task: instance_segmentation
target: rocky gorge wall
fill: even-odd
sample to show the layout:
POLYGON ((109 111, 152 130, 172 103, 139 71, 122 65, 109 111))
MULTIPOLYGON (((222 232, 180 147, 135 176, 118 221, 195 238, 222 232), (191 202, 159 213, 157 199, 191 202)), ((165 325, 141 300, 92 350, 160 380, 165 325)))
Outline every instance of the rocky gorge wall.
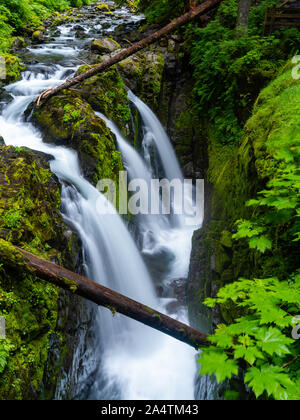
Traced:
MULTIPOLYGON (((191 324, 203 331, 209 332, 221 319, 230 322, 235 316, 233 307, 223 307, 213 313, 202 304, 205 298, 216 294, 218 288, 241 277, 266 276, 285 271, 287 266, 294 266, 295 254, 280 248, 276 254, 260 256, 249 250, 247 244, 234 241, 231 236, 236 230, 235 222, 252 212, 243 204, 266 185, 271 176, 274 151, 266 145, 266 140, 287 127, 291 136, 299 123, 297 101, 287 102, 285 96, 299 97, 299 83, 293 79, 288 68, 257 99, 252 116, 245 126, 245 133, 241 144, 221 145, 216 141, 213 126, 201 120, 192 107, 192 70, 182 56, 184 40, 177 34, 162 40, 159 44, 129 58, 105 73, 93 77, 71 91, 63 91, 38 109, 29 109, 28 114, 43 133, 44 141, 70 147, 77 151, 84 176, 95 186, 100 178, 118 179, 118 173, 123 167, 114 137, 93 111, 100 111, 116 123, 123 132, 137 145, 138 133, 141 128, 137 112, 127 103, 126 86, 140 97, 157 113, 172 141, 185 176, 189 178, 205 178, 205 218, 203 227, 194 233, 187 294, 191 324)), ((64 224, 60 214, 60 184, 50 172, 47 157, 28 151, 2 146, 0 164, 0 239, 0 313, 8 319, 8 342, 4 345, 0 340, 0 399, 14 399, 53 398, 56 389, 58 376, 65 377, 74 369, 74 352, 78 345, 78 331, 82 328, 87 342, 93 309, 80 306, 77 297, 59 291, 36 278, 27 272, 10 244, 17 245, 73 270, 80 270, 80 246, 72 233, 64 224)), ((88 66, 98 64, 107 54, 111 54, 155 30, 155 26, 142 26, 137 30, 127 27, 118 29, 114 34, 114 40, 101 38, 91 45, 88 57, 88 66)), ((75 384, 70 380, 62 398, 72 398, 75 384)), ((88 68, 86 64, 77 71, 82 72, 88 68)))
POLYGON ((203 315, 214 326, 224 320, 230 324, 236 317, 234 305, 221 307, 212 312, 202 304, 208 296, 215 296, 219 288, 240 278, 266 278, 275 276, 283 279, 297 267, 296 245, 278 238, 276 249, 262 254, 250 249, 246 241, 236 241, 231 237, 237 230, 236 222, 241 219, 247 219, 256 213, 252 208, 245 206, 246 201, 257 196, 258 191, 263 190, 279 168, 287 164, 278 160, 279 153, 283 153, 281 149, 294 151, 299 138, 299 127, 298 102, 300 83, 291 74, 290 62, 279 74, 279 76, 262 91, 257 99, 251 116, 244 127, 244 136, 238 145, 221 145, 215 140, 213 127, 207 128, 208 166, 206 174, 206 213, 203 227, 194 233, 189 279, 188 294, 190 313, 196 325, 201 325, 203 315))
POLYGON ((12 244, 19 246, 35 254, 74 270, 76 263, 77 246, 76 239, 65 225, 60 214, 60 184, 50 171, 47 156, 24 149, 2 146, 0 152, 0 220, 1 244, 0 259, 1 263, 0 284, 0 314, 6 318, 7 339, 0 341, 0 400, 29 399, 36 399, 42 392, 49 396, 53 395, 58 371, 66 362, 67 353, 71 353, 71 337, 69 329, 70 316, 61 301, 66 302, 69 308, 79 305, 76 298, 37 278, 28 269, 21 256, 12 246, 12 244), (48 364, 47 375, 44 373, 48 358, 49 343, 55 340, 59 354, 54 364, 48 364))

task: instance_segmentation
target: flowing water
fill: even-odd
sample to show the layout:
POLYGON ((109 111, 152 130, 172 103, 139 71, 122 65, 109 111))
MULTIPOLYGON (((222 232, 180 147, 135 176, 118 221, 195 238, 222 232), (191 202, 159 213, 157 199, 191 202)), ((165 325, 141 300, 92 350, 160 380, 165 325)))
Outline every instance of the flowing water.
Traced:
MULTIPOLYGON (((79 41, 74 38, 75 24, 62 25, 59 29, 60 33, 49 43, 32 47, 24 53, 24 58, 38 63, 29 65, 21 80, 5 88, 13 97, 12 102, 5 106, 0 117, 0 133, 7 145, 23 146, 52 155, 51 169, 62 182, 62 210, 65 221, 76 231, 82 242, 83 261, 86 275, 91 279, 176 318, 188 323, 187 311, 184 305, 176 304, 177 298, 171 291, 175 282, 187 278, 193 228, 184 226, 181 216, 176 217, 176 222, 166 215, 139 215, 135 220, 135 230, 130 231, 116 211, 104 215, 100 208, 112 206, 103 195, 82 176, 77 153, 70 149, 43 143, 41 132, 24 119, 24 112, 37 94, 62 82, 76 71, 83 47, 90 42, 89 27, 101 33, 103 22, 83 22, 87 38, 79 41), (162 292, 157 296, 158 286, 162 292)), ((93 372, 93 378, 83 393, 78 386, 73 398, 102 399, 194 399, 196 367, 194 350, 185 344, 119 314, 113 315, 109 310, 102 308, 96 311, 94 330, 96 334, 96 348, 82 349, 81 362, 84 367, 80 376, 76 377, 76 381, 86 383, 93 372)), ((169 140, 159 121, 150 109, 130 91, 129 99, 136 107, 141 117, 144 135, 141 153, 137 152, 123 137, 113 123, 100 114, 115 136, 130 179, 143 178, 148 185, 155 174, 155 168, 150 158, 150 145, 155 146, 158 155, 155 166, 160 165, 163 173, 169 180, 183 178, 177 159, 169 140)), ((113 31, 120 24, 140 21, 141 17, 133 16, 123 7, 114 17, 109 30, 113 31)), ((62 382, 56 393, 56 399, 64 398, 64 383, 62 382)), ((79 354, 73 363, 78 366, 79 354)), ((90 34, 94 39, 95 33, 90 34)))

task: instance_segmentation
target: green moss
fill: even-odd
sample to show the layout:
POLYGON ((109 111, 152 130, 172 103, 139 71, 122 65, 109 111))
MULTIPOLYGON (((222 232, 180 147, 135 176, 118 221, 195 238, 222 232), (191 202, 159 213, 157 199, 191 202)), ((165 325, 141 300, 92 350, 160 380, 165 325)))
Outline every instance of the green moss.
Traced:
MULTIPOLYGON (((82 85, 80 89, 81 96, 91 105, 91 107, 95 110, 101 113, 118 125, 121 130, 126 135, 125 128, 131 119, 131 115, 128 103, 127 94, 124 83, 120 74, 114 66, 109 71, 96 75, 86 80, 82 85)), ((82 66, 78 71, 80 74, 88 70, 86 66, 82 66)))
POLYGON ((136 54, 119 63, 118 68, 125 81, 126 85, 132 87, 137 95, 150 106, 155 109, 157 109, 159 104, 159 100, 163 82, 163 76, 165 65, 164 58, 162 54, 149 51, 144 51, 136 54))
POLYGON ((152 314, 156 313, 155 312, 153 309, 147 306, 145 306, 146 311, 152 314))
POLYGON ((104 12, 108 14, 112 14, 112 13, 108 5, 101 2, 97 5, 97 7, 99 10, 104 12))
MULTIPOLYGON (((112 179, 118 184, 119 171, 123 168, 121 157, 116 148, 115 142, 109 130, 101 119, 96 116, 91 106, 77 93, 68 91, 64 91, 63 93, 52 98, 39 108, 35 110, 33 117, 35 121, 43 131, 45 140, 49 142, 54 142, 58 144, 64 144, 78 151, 79 159, 85 175, 88 179, 96 185, 99 180, 105 178, 112 179)), ((110 103, 111 106, 115 105, 110 103)))
MULTIPOLYGON (((6 53, 7 54, 1 54, 3 58, 4 57, 6 65, 6 69, 5 80, 2 82, 5 84, 13 83, 21 78, 21 72, 25 70, 25 66, 22 64, 20 59, 14 55, 6 53)), ((1 84, 2 80, 0 83, 0 88, 1 84)))
POLYGON ((60 190, 56 183, 47 163, 33 153, 28 151, 23 150, 17 151, 11 147, 2 147, 0 158, 0 229, 3 237, 29 251, 47 258, 56 257, 60 257, 64 250, 60 243, 63 232, 63 223, 59 213, 60 205, 60 190))
POLYGON ((121 47, 114 39, 110 38, 100 38, 102 39, 97 39, 93 41, 91 48, 91 49, 97 53, 104 54, 109 54, 122 48, 121 47))
POLYGON ((64 283, 68 288, 68 290, 72 292, 72 293, 76 293, 76 292, 78 288, 78 284, 74 281, 70 279, 66 278, 62 278, 62 279, 64 283))
MULTIPOLYGON (((251 217, 254 211, 257 215, 258 210, 244 206, 247 200, 256 196, 257 192, 265 188, 267 182, 274 177, 279 168, 287 164, 291 151, 299 150, 300 138, 300 81, 292 78, 290 66, 287 66, 282 74, 261 92, 255 104, 251 118, 246 123, 243 137, 239 145, 221 145, 216 141, 212 127, 208 130, 209 146, 209 158, 208 181, 213 185, 212 206, 210 216, 212 220, 202 229, 201 236, 200 254, 213 273, 213 278, 220 286, 236 280, 240 277, 251 278, 263 278, 275 276, 286 279, 287 274, 295 265, 293 247, 293 243, 280 242, 271 252, 263 254, 250 250, 246 241, 232 241, 231 236, 236 228, 235 224, 237 220, 251 217), (278 161, 274 156, 281 156, 287 160, 278 161)), ((230 323, 236 315, 234 305, 221 307, 222 317, 230 323)), ((202 277, 201 284, 206 281, 202 277)), ((203 292, 199 298, 203 300, 203 292)), ((265 211, 262 207, 259 211, 265 211)))
POLYGON ((229 231, 225 230, 224 230, 221 235, 221 237, 220 241, 221 245, 227 248, 232 248, 232 235, 229 231))
POLYGON ((58 291, 55 287, 37 279, 28 268, 21 253, 16 250, 9 242, 0 239, 0 315, 6 319, 6 340, 0 340, 0 400, 32 399, 36 397, 37 392, 43 377, 44 368, 48 355, 48 344, 50 335, 56 326, 57 314, 58 291))
POLYGON ((57 288, 37 278, 24 261, 23 256, 12 244, 19 246, 45 258, 59 260, 64 266, 70 266, 69 244, 64 235, 64 223, 59 213, 60 205, 60 186, 51 173, 47 161, 42 157, 28 150, 2 146, 0 157, 0 315, 6 319, 7 335, 6 340, 0 340, 0 400, 36 399, 43 377, 48 354, 49 337, 55 332, 57 320, 59 292, 57 288))
POLYGON ((116 309, 112 306, 108 306, 110 305, 106 306, 106 308, 110 310, 113 316, 115 316, 116 312, 117 313, 116 309))

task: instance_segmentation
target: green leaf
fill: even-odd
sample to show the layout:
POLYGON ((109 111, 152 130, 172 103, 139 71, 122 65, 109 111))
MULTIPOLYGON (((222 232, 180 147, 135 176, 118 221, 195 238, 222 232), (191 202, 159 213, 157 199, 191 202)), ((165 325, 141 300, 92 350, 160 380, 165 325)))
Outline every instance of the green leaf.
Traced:
POLYGON ((249 245, 251 249, 256 249, 263 253, 267 250, 272 248, 272 244, 271 240, 270 240, 264 236, 259 236, 261 237, 255 237, 250 239, 249 241, 249 245))
POLYGON ((272 396, 277 400, 288 400, 289 394, 287 388, 293 386, 294 384, 291 380, 287 374, 282 373, 282 371, 279 367, 265 364, 259 370, 257 367, 253 367, 248 370, 245 376, 245 381, 253 390, 257 398, 261 396, 265 391, 269 397, 272 396))
POLYGON ((231 379, 232 375, 238 375, 238 365, 236 361, 229 359, 225 352, 221 352, 216 350, 204 349, 204 350, 198 361, 201 365, 200 375, 209 374, 215 374, 216 378, 219 383, 223 381, 227 378, 231 379))
POLYGON ((265 327, 257 332, 256 338, 260 341, 257 341, 257 345, 265 352, 271 356, 275 354, 279 356, 283 356, 284 355, 292 353, 287 346, 293 343, 293 340, 284 335, 281 331, 275 328, 267 328, 265 327))
POLYGON ((212 298, 208 298, 204 301, 204 305, 209 306, 207 307, 214 308, 217 304, 217 300, 212 298))
POLYGON ((259 326, 259 320, 257 319, 250 319, 250 317, 242 317, 235 323, 230 325, 227 327, 229 332, 234 335, 238 335, 245 334, 253 336, 255 336, 260 327, 259 326))
POLYGON ((247 200, 246 205, 247 207, 256 206, 260 204, 260 201, 255 199, 252 199, 248 201, 247 200))
POLYGON ((239 359, 243 358, 244 359, 251 365, 253 365, 256 360, 259 359, 264 359, 264 356, 262 352, 257 348, 253 346, 249 347, 240 346, 236 346, 235 348, 234 357, 235 359, 239 359))
POLYGON ((215 335, 209 337, 209 341, 215 344, 219 347, 225 348, 229 348, 233 346, 233 338, 231 334, 229 332, 225 324, 219 324, 215 332, 215 335))

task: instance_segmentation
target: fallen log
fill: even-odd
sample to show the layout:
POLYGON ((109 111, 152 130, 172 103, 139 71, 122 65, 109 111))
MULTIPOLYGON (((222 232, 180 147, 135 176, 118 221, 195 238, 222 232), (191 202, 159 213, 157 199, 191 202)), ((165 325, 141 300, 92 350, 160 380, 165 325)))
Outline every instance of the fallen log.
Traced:
POLYGON ((73 78, 69 79, 64 83, 56 87, 47 90, 40 94, 36 100, 37 106, 39 106, 41 101, 48 99, 58 93, 63 89, 67 89, 93 76, 98 73, 106 70, 110 67, 125 59, 141 50, 152 43, 154 43, 162 37, 172 32, 181 26, 192 21, 192 20, 213 8, 217 6, 223 0, 207 0, 199 6, 191 10, 166 26, 149 36, 116 54, 112 57, 87 71, 73 78))
POLYGON ((17 250, 22 253, 25 260, 30 269, 40 278, 78 295, 110 310, 114 313, 117 312, 131 318, 157 330, 183 342, 197 349, 201 346, 207 346, 210 344, 207 339, 207 335, 191 327, 138 302, 87 279, 80 275, 34 255, 20 248, 16 247, 17 250))

